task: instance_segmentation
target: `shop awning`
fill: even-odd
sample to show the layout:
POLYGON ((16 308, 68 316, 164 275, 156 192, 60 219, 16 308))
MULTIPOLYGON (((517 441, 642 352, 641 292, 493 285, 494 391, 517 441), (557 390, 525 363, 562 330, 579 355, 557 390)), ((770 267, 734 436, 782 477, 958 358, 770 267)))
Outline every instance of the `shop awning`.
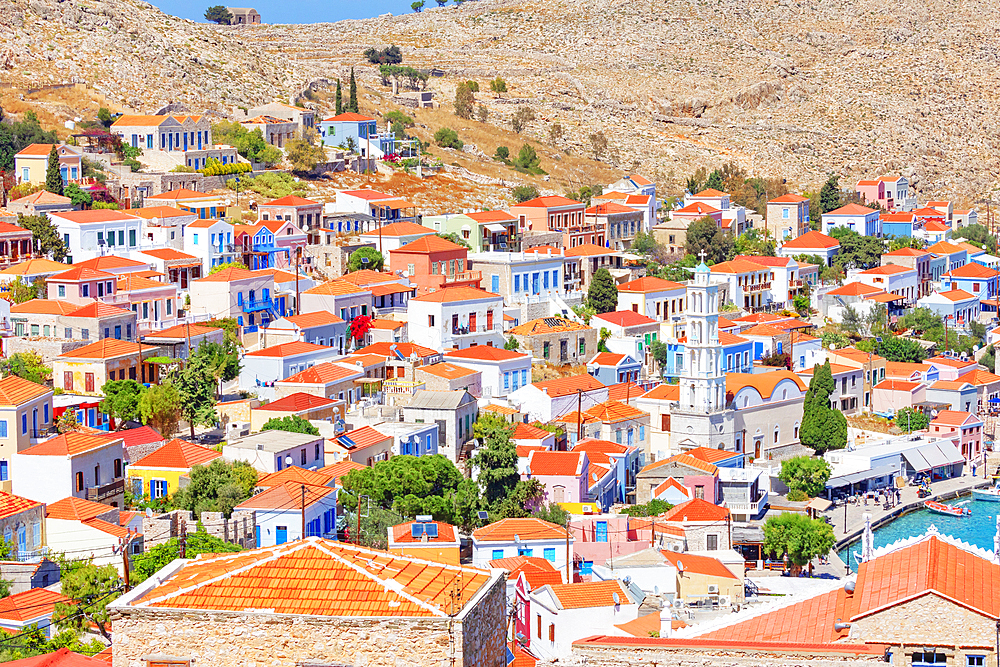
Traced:
POLYGON ((494 233, 507 233, 508 229, 503 225, 494 223, 490 223, 485 225, 486 229, 494 233))
POLYGON ((173 269, 188 268, 201 267, 202 263, 199 261, 190 261, 176 264, 172 264, 166 267, 168 270, 173 269))
POLYGON ((918 448, 902 452, 903 456, 909 465, 917 472, 925 472, 930 470, 931 466, 922 455, 918 448))
POLYGON ((936 445, 929 445, 919 448, 920 453, 928 463, 932 469, 946 466, 952 463, 942 450, 936 445))
POLYGON ((809 502, 806 506, 807 509, 811 509, 819 511, 824 511, 830 508, 833 504, 830 500, 820 497, 816 497, 809 501, 809 502))

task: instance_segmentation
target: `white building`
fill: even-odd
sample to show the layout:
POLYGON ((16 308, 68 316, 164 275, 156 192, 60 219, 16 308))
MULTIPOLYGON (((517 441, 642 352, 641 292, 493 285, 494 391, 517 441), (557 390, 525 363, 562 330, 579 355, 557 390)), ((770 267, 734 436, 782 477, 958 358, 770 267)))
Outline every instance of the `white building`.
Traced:
POLYGON ((818 231, 812 230, 794 239, 785 240, 781 246, 777 248, 776 254, 781 257, 792 257, 802 255, 815 256, 824 260, 826 266, 831 266, 834 258, 840 251, 840 243, 835 239, 818 231))
POLYGON ((260 473, 269 474, 293 466, 314 470, 325 467, 324 437, 281 431, 266 431, 230 441, 223 446, 222 455, 228 462, 245 461, 260 473))
POLYGON ((617 311, 629 310, 659 322, 666 322, 673 327, 681 322, 685 308, 686 288, 683 284, 647 276, 619 285, 617 311))
POLYGON ((381 226, 376 230, 369 231, 360 235, 360 242, 365 243, 372 243, 376 249, 381 250, 386 266, 390 260, 390 251, 396 250, 425 236, 434 235, 434 230, 411 222, 404 221, 381 226))
POLYGON ((828 235, 832 229, 839 227, 850 229, 864 236, 881 236, 882 231, 879 211, 857 204, 851 203, 828 212, 822 215, 822 232, 828 235))
POLYGON ((156 206, 152 207, 135 209, 129 211, 140 218, 142 231, 140 245, 156 248, 173 248, 179 250, 183 248, 183 231, 185 226, 197 220, 197 216, 194 212, 185 211, 169 206, 156 206))
POLYGON ((69 432, 33 446, 12 455, 12 493, 49 504, 70 496, 119 507, 124 507, 124 439, 115 437, 69 432))
POLYGON ((449 348, 462 349, 472 346, 483 345, 503 346, 503 298, 499 295, 471 287, 452 287, 438 290, 409 300, 408 316, 408 330, 411 342, 436 350, 444 350, 449 348))
POLYGON ((139 249, 142 223, 141 218, 122 211, 109 209, 97 209, 85 211, 75 211, 53 212, 48 215, 65 243, 67 250, 66 263, 70 264, 87 260, 107 254, 114 254, 139 249))
POLYGON ((68 497, 49 504, 46 508, 46 545, 52 552, 73 554, 74 559, 91 559, 96 566, 112 565, 123 575, 124 564, 119 549, 123 538, 129 538, 129 554, 143 553, 142 514, 134 511, 127 522, 123 522, 119 508, 74 497, 68 497))
POLYGON ((739 308, 748 312, 756 312, 762 309, 774 301, 771 290, 772 286, 771 269, 758 263, 744 259, 733 260, 716 264, 711 267, 712 278, 717 280, 722 279, 728 282, 728 299, 739 308))
POLYGON ((499 252, 469 253, 467 257, 469 269, 482 272, 482 284, 484 288, 503 297, 509 305, 519 304, 538 303, 564 298, 572 292, 571 285, 566 283, 564 267, 568 260, 563 251, 555 252, 549 247, 543 252, 533 248, 522 252, 499 252))
MULTIPOLYGON (((329 361, 342 358, 337 348, 303 341, 295 341, 271 346, 245 354, 238 381, 241 390, 254 392, 261 398, 273 399, 276 394, 273 383, 278 380, 282 380, 313 366, 329 361)), ((349 399, 349 404, 353 404, 353 396, 349 399)))
POLYGON ((287 481, 262 491, 235 507, 239 510, 254 511, 256 516, 255 531, 257 547, 269 547, 312 536, 336 539, 337 528, 337 489, 332 487, 298 482, 287 481), (306 535, 301 534, 305 525, 306 535))
POLYGON ((743 233, 747 228, 747 217, 748 209, 742 206, 734 206, 731 202, 731 198, 729 194, 713 189, 707 189, 695 194, 685 193, 684 206, 688 206, 697 203, 703 203, 721 212, 721 227, 739 234, 743 233))
POLYGON ((617 580, 555 585, 547 584, 530 593, 531 632, 530 647, 532 654, 542 659, 558 660, 571 657, 573 642, 589 636, 619 632, 615 627, 633 621, 638 617, 639 605, 643 597, 640 590, 633 592, 630 587, 617 580))
POLYGON ((566 582, 567 557, 572 559, 574 539, 571 534, 567 540, 567 528, 536 518, 512 518, 498 521, 473 531, 472 536, 472 549, 473 567, 488 568, 490 561, 518 556, 530 556, 543 558, 551 563, 555 569, 563 574, 566 582))
POLYGON ((530 421, 536 420, 546 423, 579 408, 584 411, 608 400, 608 388, 597 379, 587 374, 578 375, 533 383, 511 392, 507 399, 510 403, 519 407, 519 411, 528 416, 530 421))
POLYGON ((481 373, 482 390, 484 398, 502 398, 530 383, 532 356, 500 347, 479 345, 458 350, 445 351, 444 359, 455 364, 481 373))
POLYGON ((275 312, 272 296, 275 289, 273 274, 261 271, 252 272, 241 267, 231 267, 191 282, 190 289, 191 302, 190 313, 196 315, 209 315, 215 318, 235 318, 240 326, 249 325, 262 325, 285 314, 275 312))
POLYGON ((908 267, 894 264, 889 264, 858 272, 849 271, 847 281, 857 281, 863 284, 903 297, 905 305, 911 305, 915 303, 919 293, 920 278, 916 270, 908 267))
POLYGON ((215 265, 233 263, 239 258, 233 241, 234 227, 224 221, 213 219, 199 219, 183 227, 183 251, 200 259, 203 272, 206 276, 215 265))

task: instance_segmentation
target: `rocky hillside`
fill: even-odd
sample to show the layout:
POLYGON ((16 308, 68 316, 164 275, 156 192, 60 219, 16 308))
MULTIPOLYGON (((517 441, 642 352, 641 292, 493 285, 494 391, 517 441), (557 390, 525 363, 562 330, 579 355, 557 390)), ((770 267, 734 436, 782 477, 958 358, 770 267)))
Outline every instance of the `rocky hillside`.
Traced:
POLYGON ((833 171, 849 182, 859 176, 911 169, 919 176, 920 196, 950 196, 970 205, 996 188, 999 97, 990 93, 1000 82, 996 36, 998 5, 908 0, 890 4, 861 0, 659 0, 480 0, 419 13, 329 24, 248 28, 211 27, 169 17, 137 0, 7 0, 0 9, 0 43, 1 81, 86 80, 131 107, 149 111, 173 100, 230 112, 233 106, 285 95, 320 77, 344 76, 353 64, 367 89, 388 94, 360 53, 367 46, 401 45, 406 64, 446 72, 428 83, 448 108, 459 80, 476 79, 484 90, 476 97, 489 111, 488 123, 509 129, 514 110, 527 103, 537 112, 524 134, 547 146, 552 155, 590 156, 590 136, 602 130, 610 142, 600 160, 621 171, 637 168, 665 184, 676 184, 694 168, 734 160, 756 175, 783 176, 798 187, 813 187, 833 171), (506 79, 510 92, 497 99, 488 92, 487 80, 498 75, 506 79), (563 129, 561 138, 551 136, 556 123, 563 129))

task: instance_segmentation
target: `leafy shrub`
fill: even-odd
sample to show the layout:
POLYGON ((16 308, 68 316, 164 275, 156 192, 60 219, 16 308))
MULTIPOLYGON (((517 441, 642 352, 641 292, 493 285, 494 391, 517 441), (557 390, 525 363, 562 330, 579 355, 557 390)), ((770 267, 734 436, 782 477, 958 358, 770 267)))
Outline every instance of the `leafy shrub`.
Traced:
POLYGON ((373 47, 366 48, 363 54, 370 64, 398 64, 402 62, 401 50, 397 46, 393 45, 384 49, 377 49, 373 47))
POLYGON ((523 203, 539 196, 538 188, 532 185, 522 185, 513 188, 512 195, 517 203, 523 203))
POLYGON ((435 132, 434 139, 438 146, 460 150, 461 150, 464 144, 458 137, 457 132, 450 128, 443 127, 435 132))
POLYGON ((198 170, 198 172, 206 176, 237 174, 249 172, 253 169, 250 164, 232 162, 227 164, 223 164, 219 161, 213 158, 209 158, 205 167, 198 170))
POLYGON ((480 92, 480 87, 478 81, 469 80, 464 84, 473 92, 480 92))
POLYGON ((787 495, 787 500, 794 502, 800 502, 808 500, 809 496, 803 491, 798 489, 794 489, 789 491, 787 495))
POLYGON ((512 129, 517 133, 521 133, 526 126, 528 122, 535 120, 536 116, 533 110, 529 107, 521 107, 516 112, 511 122, 512 124, 512 129))
POLYGON ((509 148, 505 146, 498 146, 495 153, 495 158, 506 163, 509 158, 509 148))

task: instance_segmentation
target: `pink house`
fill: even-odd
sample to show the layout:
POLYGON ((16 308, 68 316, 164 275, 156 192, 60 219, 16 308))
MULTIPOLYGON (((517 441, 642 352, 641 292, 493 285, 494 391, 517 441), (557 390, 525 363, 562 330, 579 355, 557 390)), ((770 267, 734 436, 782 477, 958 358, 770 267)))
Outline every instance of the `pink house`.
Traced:
POLYGON ((878 413, 895 413, 904 408, 910 408, 919 403, 926 401, 926 385, 920 382, 896 379, 886 379, 875 385, 873 393, 873 410, 878 413))
POLYGON ((99 298, 103 299, 112 296, 116 293, 116 282, 118 277, 114 274, 91 268, 78 266, 54 275, 49 278, 47 284, 47 295, 49 300, 59 300, 81 305, 86 305, 99 298))
MULTIPOLYGON (((574 555, 585 563, 604 565, 608 560, 640 551, 649 547, 649 539, 637 540, 634 530, 630 532, 629 516, 625 514, 598 514, 594 515, 572 515, 568 525, 574 540, 574 555)), ((585 567, 581 569, 581 574, 590 569, 585 567)), ((588 576, 584 575, 584 580, 589 580, 588 576)))
POLYGON ((960 440, 960 448, 965 459, 970 462, 978 462, 984 457, 981 444, 983 425, 983 421, 969 412, 959 411, 942 411, 930 423, 928 429, 930 435, 944 437, 953 436, 960 440))
POLYGON ((589 460, 585 452, 569 452, 534 450, 529 452, 527 471, 521 475, 522 479, 537 479, 545 488, 547 501, 559 503, 567 502, 572 503, 588 502, 590 500, 588 490, 589 460))
POLYGON ((877 180, 862 180, 858 182, 856 189, 857 194, 866 202, 870 204, 880 203, 887 210, 891 211, 894 207, 894 200, 891 192, 887 191, 886 184, 882 179, 877 180))

